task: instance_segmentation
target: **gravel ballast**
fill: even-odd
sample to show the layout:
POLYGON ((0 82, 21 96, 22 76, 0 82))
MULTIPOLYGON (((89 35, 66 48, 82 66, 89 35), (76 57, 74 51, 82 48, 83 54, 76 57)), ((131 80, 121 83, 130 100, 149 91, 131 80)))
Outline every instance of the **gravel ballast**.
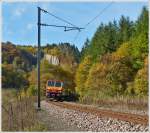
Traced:
MULTIPOLYGON (((62 128, 60 128, 60 130, 63 129, 62 131, 85 131, 108 132, 114 132, 118 131, 123 132, 148 132, 148 125, 146 126, 138 124, 136 124, 111 118, 101 117, 88 113, 82 112, 60 107, 44 101, 41 102, 41 107, 45 112, 45 114, 48 114, 49 118, 46 119, 52 119, 51 116, 53 116, 53 118, 57 124, 57 126, 55 123, 55 128, 59 128, 59 124, 57 121, 63 121, 61 122, 68 126, 66 126, 62 128), (67 128, 69 127, 70 129, 67 128)), ((61 123, 60 125, 63 126, 61 123)), ((53 123, 48 123, 51 124, 53 123)))

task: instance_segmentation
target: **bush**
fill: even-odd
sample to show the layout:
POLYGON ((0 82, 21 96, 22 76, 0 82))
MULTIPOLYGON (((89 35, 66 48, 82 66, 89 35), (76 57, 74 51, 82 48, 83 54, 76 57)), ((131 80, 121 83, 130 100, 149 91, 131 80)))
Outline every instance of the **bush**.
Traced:
POLYGON ((36 96, 37 94, 37 90, 35 86, 33 85, 31 85, 27 90, 28 97, 29 96, 36 96))

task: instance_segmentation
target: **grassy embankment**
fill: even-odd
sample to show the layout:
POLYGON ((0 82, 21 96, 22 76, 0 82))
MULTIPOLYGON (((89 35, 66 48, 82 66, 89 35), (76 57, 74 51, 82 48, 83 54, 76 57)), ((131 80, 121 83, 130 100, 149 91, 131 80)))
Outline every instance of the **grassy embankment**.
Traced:
POLYGON ((44 131, 46 130, 45 126, 41 123, 37 116, 37 112, 34 106, 35 100, 35 99, 36 98, 32 97, 27 96, 24 92, 20 93, 13 89, 2 89, 2 131, 44 131))
POLYGON ((110 97, 93 97, 95 98, 91 97, 88 96, 80 99, 80 103, 85 104, 95 105, 99 107, 113 109, 111 110, 116 110, 126 112, 126 111, 130 112, 134 111, 135 112, 143 112, 148 113, 148 97, 145 97, 147 96, 140 98, 142 97, 126 96, 110 97))

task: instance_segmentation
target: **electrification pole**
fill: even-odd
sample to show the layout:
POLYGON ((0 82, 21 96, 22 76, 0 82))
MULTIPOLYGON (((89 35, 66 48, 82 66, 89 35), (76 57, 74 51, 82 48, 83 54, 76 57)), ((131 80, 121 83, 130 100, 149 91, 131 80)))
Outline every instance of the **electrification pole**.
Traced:
POLYGON ((38 96, 37 101, 38 99, 38 109, 39 111, 41 107, 40 106, 40 65, 41 53, 40 48, 41 42, 40 38, 41 34, 41 24, 40 26, 41 22, 41 10, 39 6, 38 8, 38 47, 37 60, 37 71, 38 79, 37 77, 38 84, 38 88, 37 86, 38 90, 38 96))
POLYGON ((37 76, 38 74, 37 80, 38 84, 37 82, 38 96, 37 100, 38 102, 38 108, 36 109, 40 110, 41 109, 40 102, 40 67, 41 51, 41 47, 40 49, 41 45, 40 47, 41 43, 41 26, 48 26, 60 28, 64 28, 64 30, 65 32, 73 30, 78 30, 80 33, 80 29, 81 30, 85 28, 80 28, 76 26, 75 26, 67 21, 52 14, 45 10, 40 8, 39 6, 38 8, 38 25, 37 23, 38 27, 38 46, 37 61, 37 76), (49 25, 50 24, 41 23, 41 11, 45 13, 49 13, 47 14, 51 15, 56 18, 62 21, 71 25, 72 25, 72 27, 68 26, 49 25))

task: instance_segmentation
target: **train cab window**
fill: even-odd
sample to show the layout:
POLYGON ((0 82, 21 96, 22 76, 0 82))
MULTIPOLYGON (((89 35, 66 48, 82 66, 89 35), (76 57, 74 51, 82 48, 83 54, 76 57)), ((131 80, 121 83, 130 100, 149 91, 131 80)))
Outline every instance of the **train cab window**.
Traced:
POLYGON ((54 86, 54 81, 48 81, 48 86, 54 86))
POLYGON ((62 81, 61 84, 62 88, 64 84, 62 81))
POLYGON ((62 86, 61 82, 56 82, 55 85, 55 87, 62 87, 62 86))

